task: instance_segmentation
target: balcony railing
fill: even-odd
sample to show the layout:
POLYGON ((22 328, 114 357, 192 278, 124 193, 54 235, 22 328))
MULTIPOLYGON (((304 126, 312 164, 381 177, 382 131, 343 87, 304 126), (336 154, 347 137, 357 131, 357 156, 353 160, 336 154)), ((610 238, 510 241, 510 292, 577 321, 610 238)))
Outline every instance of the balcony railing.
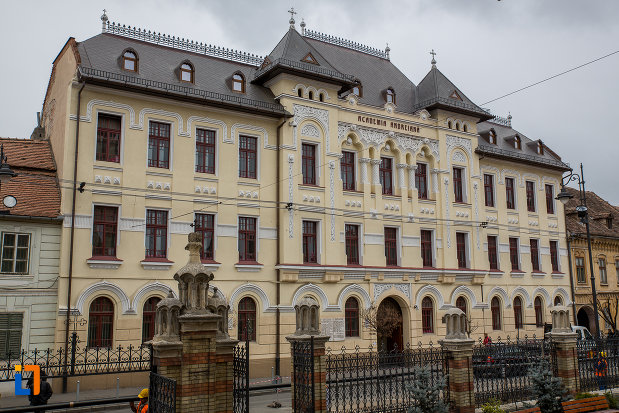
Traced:
POLYGON ((343 47, 358 51, 367 54, 389 60, 389 56, 387 52, 379 49, 370 47, 359 43, 353 42, 349 40, 337 37, 328 35, 315 31, 314 31, 308 29, 304 31, 304 36, 308 38, 317 40, 343 47))

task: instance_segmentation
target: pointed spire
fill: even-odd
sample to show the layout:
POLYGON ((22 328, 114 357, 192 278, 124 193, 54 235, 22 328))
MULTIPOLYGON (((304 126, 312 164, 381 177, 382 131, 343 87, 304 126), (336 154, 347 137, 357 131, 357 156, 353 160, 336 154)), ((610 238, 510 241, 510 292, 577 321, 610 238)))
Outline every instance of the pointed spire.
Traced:
POLYGON ((435 56, 437 54, 434 50, 433 48, 430 53, 432 56, 432 58, 431 63, 433 67, 435 67, 437 62, 436 63, 435 56))
POLYGON ((302 30, 302 34, 304 37, 305 33, 306 27, 306 22, 305 24, 303 17, 300 25, 300 26, 302 30))
POLYGON ((102 31, 105 31, 106 25, 109 19, 106 13, 106 9, 103 9, 103 13, 100 18, 102 22, 102 31))
POLYGON ((511 112, 508 112, 508 115, 507 119, 508 121, 508 125, 511 129, 511 125, 512 117, 511 112))
POLYGON ((294 7, 293 7, 287 12, 291 14, 290 21, 289 19, 290 27, 290 28, 295 29, 295 22, 294 15, 298 13, 294 11, 294 7))
POLYGON ((391 59, 390 58, 390 50, 391 50, 388 44, 388 42, 386 45, 385 52, 387 60, 391 59))

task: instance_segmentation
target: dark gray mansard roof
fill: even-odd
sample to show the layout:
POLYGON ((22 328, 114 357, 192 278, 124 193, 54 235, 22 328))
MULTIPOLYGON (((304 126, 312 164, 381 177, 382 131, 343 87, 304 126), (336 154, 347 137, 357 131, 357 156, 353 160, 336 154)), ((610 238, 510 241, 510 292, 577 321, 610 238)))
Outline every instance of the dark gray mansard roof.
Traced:
POLYGON ((511 116, 508 120, 497 117, 494 120, 477 123, 477 129, 479 134, 478 145, 476 152, 486 157, 503 159, 527 163, 532 165, 564 171, 572 169, 566 163, 562 162, 560 157, 546 146, 545 146, 541 140, 533 140, 521 133, 511 127, 511 116), (495 131, 497 144, 490 144, 489 137, 491 131, 495 131), (521 140, 521 149, 516 149, 514 145, 514 137, 519 136, 521 140), (542 143, 544 149, 542 155, 537 153, 537 144, 542 143))

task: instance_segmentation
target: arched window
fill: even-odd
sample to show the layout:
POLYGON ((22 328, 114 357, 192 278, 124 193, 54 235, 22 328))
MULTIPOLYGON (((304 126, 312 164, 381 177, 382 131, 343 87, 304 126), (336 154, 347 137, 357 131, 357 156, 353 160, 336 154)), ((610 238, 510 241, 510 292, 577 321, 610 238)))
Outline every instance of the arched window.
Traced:
POLYGON ((319 95, 319 100, 320 102, 324 102, 324 95, 325 94, 321 93, 319 95))
POLYGON ((554 305, 557 306, 561 306, 563 305, 563 301, 561 296, 557 295, 554 300, 554 305))
POLYGON ((457 298, 456 303, 456 308, 460 309, 465 314, 467 314, 467 306, 466 299, 462 296, 461 296, 457 298))
POLYGON ((494 130, 493 130, 492 129, 489 133, 489 143, 497 145, 496 134, 494 130))
POLYGON ((123 54, 122 58, 123 62, 122 66, 124 70, 126 70, 136 72, 138 71, 138 59, 136 53, 132 51, 126 50, 123 54))
POLYGON ((240 74, 237 73, 232 76, 232 87, 233 91, 241 93, 245 93, 245 81, 244 77, 240 74))
POLYGON ((298 97, 302 97, 303 96, 303 92, 302 88, 298 88, 297 91, 298 97))
POLYGON ((429 297, 425 297, 422 301, 422 331, 425 335, 425 333, 434 333, 433 310, 433 301, 429 297))
POLYGON ((459 131, 460 131, 460 123, 458 122, 456 122, 456 130, 459 131))
POLYGON ((89 311, 88 334, 88 347, 111 347, 113 340, 113 330, 114 308, 112 301, 108 298, 104 297, 98 297, 91 303, 89 311))
POLYGON ((518 329, 522 329, 523 327, 522 299, 518 296, 516 297, 515 297, 513 302, 514 316, 514 320, 515 328, 518 329))
POLYGON ((309 91, 308 96, 309 99, 312 100, 314 99, 314 95, 312 91, 309 91))
POLYGON ((493 330, 501 330, 501 308, 500 301, 497 297, 493 297, 491 301, 492 324, 493 330))
POLYGON ((353 297, 349 297, 345 304, 345 333, 346 337, 359 337, 359 304, 357 299, 353 297))
POLYGON ((386 92, 386 102, 389 103, 395 104, 396 100, 396 96, 395 92, 392 88, 388 88, 386 92))
POLYGON ((144 304, 143 308, 142 327, 142 342, 145 342, 153 339, 155 328, 155 323, 156 305, 162 300, 158 297, 150 297, 144 304))
POLYGON ((452 129, 452 121, 448 121, 448 128, 451 129, 452 129))
POLYGON ((521 138, 519 136, 515 136, 514 139, 514 148, 517 149, 521 149, 521 138))
POLYGON ((468 130, 467 124, 463 124, 463 131, 465 132, 469 131, 468 130))
POLYGON ((238 339, 244 341, 248 340, 251 341, 256 341, 256 305, 253 299, 249 297, 245 297, 239 302, 238 309, 238 339))
POLYGON ((194 70, 191 64, 187 63, 183 63, 180 67, 180 80, 186 82, 193 83, 194 81, 194 70))
POLYGON ((543 313, 543 307, 541 297, 537 296, 534 301, 534 305, 536 321, 536 327, 543 327, 544 320, 543 313))

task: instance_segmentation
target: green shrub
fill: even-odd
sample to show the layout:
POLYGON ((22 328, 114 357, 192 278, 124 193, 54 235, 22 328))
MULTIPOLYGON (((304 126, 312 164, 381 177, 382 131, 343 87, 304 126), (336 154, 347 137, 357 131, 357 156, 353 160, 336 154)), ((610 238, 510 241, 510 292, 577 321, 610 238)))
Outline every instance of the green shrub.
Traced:
POLYGON ((482 413, 504 413, 504 411, 500 407, 501 404, 499 400, 493 399, 483 405, 482 406, 482 413))
POLYGON ((596 397, 596 395, 591 393, 587 393, 586 392, 582 393, 577 393, 574 397, 575 400, 579 400, 594 397, 596 397))
POLYGON ((553 376, 549 363, 547 361, 544 361, 530 368, 529 375, 531 381, 533 397, 537 400, 537 405, 539 406, 542 413, 563 413, 561 402, 567 400, 567 392, 563 386, 561 379, 553 376))
POLYGON ((416 402, 408 411, 408 413, 448 413, 448 407, 441 397, 441 392, 444 390, 446 381, 444 377, 439 377, 433 385, 432 380, 431 373, 429 368, 422 368, 416 367, 414 371, 414 379, 408 388, 412 394, 412 398, 416 402))
POLYGON ((611 393, 606 391, 605 396, 609 404, 609 408, 614 409, 618 408, 619 404, 619 402, 615 396, 611 393))

